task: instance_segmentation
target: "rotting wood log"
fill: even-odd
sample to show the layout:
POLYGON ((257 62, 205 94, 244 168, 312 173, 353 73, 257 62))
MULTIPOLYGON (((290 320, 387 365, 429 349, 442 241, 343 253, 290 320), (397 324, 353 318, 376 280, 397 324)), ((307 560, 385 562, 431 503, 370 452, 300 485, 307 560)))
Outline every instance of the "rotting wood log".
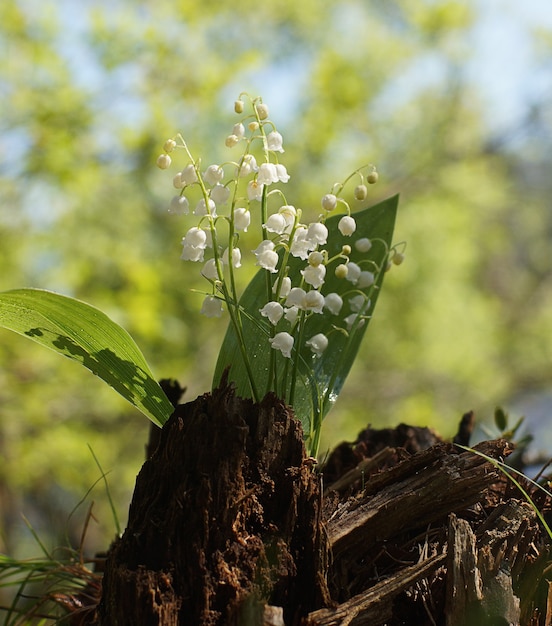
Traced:
MULTIPOLYGON (((491 463, 478 455, 443 442, 432 445, 432 431, 418 429, 401 424, 395 438, 381 437, 371 428, 364 432, 379 439, 376 448, 368 440, 361 442, 352 458, 345 443, 338 449, 333 477, 322 501, 321 482, 304 453, 301 429, 291 410, 271 394, 259 405, 235 397, 231 387, 225 386, 177 409, 160 434, 158 447, 139 473, 126 532, 109 551, 97 624, 131 626, 328 626, 429 625, 470 626, 490 615, 519 621, 522 626, 544 626, 549 597, 543 574, 548 564, 548 546, 527 503, 512 499, 509 484, 491 463), (406 440, 410 449, 385 447, 385 441, 406 440), (371 449, 374 457, 362 456, 371 449)), ((478 450, 497 460, 506 457, 513 447, 504 440, 480 443, 478 450)))
MULTIPOLYGON (((410 457, 392 468, 372 477, 362 492, 355 498, 350 498, 338 507, 328 522, 328 534, 334 560, 346 558, 348 552, 356 559, 362 556, 358 550, 367 552, 375 543, 385 540, 402 531, 415 527, 423 527, 446 516, 451 512, 464 509, 479 501, 482 492, 497 480, 498 472, 488 461, 471 452, 457 453, 457 449, 449 444, 439 444, 410 457)), ((495 457, 507 454, 510 445, 505 441, 485 443, 485 453, 495 457)))
POLYGON ((220 388, 190 403, 179 406, 162 430, 158 447, 138 475, 126 531, 108 552, 98 622, 104 626, 174 626, 185 624, 229 626, 233 624, 262 623, 265 604, 283 607, 285 623, 289 626, 313 609, 324 605, 327 594, 322 573, 326 568, 327 548, 320 518, 321 491, 320 480, 306 459, 301 428, 290 409, 273 395, 268 395, 260 405, 236 397, 232 388, 224 383, 220 388))
POLYGON ((398 594, 403 593, 418 581, 426 577, 444 563, 446 558, 443 553, 429 558, 415 565, 401 569, 395 574, 379 582, 365 592, 357 595, 333 609, 324 608, 310 613, 305 621, 305 626, 378 626, 385 623, 393 617, 393 601, 398 594))

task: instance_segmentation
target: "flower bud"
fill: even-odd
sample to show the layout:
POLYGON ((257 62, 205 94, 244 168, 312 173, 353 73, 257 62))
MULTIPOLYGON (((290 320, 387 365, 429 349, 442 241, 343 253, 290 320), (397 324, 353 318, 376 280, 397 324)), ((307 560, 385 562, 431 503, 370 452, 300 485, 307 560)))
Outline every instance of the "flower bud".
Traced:
POLYGON ((260 120, 264 120, 268 118, 269 114, 269 109, 267 105, 263 103, 260 103, 256 105, 256 109, 258 116, 260 120))
POLYGON ((159 168, 164 170, 169 168, 171 164, 171 158, 169 155, 165 153, 158 156, 156 163, 159 168))
POLYGON ((361 184, 356 187, 354 191, 354 196, 357 200, 361 201, 365 199, 367 196, 367 187, 363 184, 361 184))
POLYGON ((242 123, 238 123, 233 126, 232 134, 238 138, 238 140, 244 137, 245 131, 245 129, 242 123))
POLYGON ((235 113, 240 114, 242 114, 244 110, 244 104, 242 100, 239 99, 234 102, 234 109, 235 113))
POLYGON ((372 245, 370 239, 366 238, 361 238, 356 241, 354 245, 356 250, 359 252, 364 253, 368 252, 371 249, 372 245))
POLYGON ((225 143, 226 147, 230 148, 235 146, 239 142, 239 138, 236 135, 232 134, 228 136, 227 136, 225 140, 225 143))
POLYGON ((375 170, 369 174, 368 175, 366 179, 369 184, 375 184, 377 181, 379 176, 377 172, 375 170))
POLYGON ((310 266, 316 267, 323 263, 324 259, 324 255, 319 251, 314 251, 309 254, 308 258, 308 262, 310 266))
POLYGON ((322 207, 324 210, 328 211, 332 211, 336 208, 337 204, 337 197, 333 194, 327 194, 325 195, 324 195, 321 201, 322 207))
POLYGON ((163 147, 164 151, 168 153, 173 151, 176 146, 176 141, 173 139, 167 139, 163 147))
POLYGON ((393 254, 392 260, 393 264, 397 265, 401 265, 404 260, 404 254, 395 251, 394 256, 393 254))
POLYGON ((348 268, 346 264, 341 264, 336 267, 335 272, 335 276, 339 279, 347 278, 348 272, 348 268))

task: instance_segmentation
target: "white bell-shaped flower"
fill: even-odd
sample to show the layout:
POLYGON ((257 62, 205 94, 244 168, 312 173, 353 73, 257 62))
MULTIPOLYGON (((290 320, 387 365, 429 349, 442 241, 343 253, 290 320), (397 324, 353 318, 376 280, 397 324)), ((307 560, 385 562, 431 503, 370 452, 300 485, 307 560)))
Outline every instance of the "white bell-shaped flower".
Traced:
POLYGON ((216 205, 214 201, 209 198, 207 205, 205 199, 201 198, 198 202, 194 210, 194 215, 202 217, 209 214, 214 218, 217 216, 216 211, 216 205))
POLYGON ((337 204, 337 197, 333 194, 327 194, 322 197, 321 204, 323 209, 327 211, 332 211, 336 208, 337 204))
POLYGON ((361 272, 361 268, 357 264, 353 262, 349 262, 347 265, 347 272, 346 279, 354 284, 356 284, 360 276, 361 272))
POLYGON ((234 229, 237 231, 242 231, 246 232, 250 224, 251 218, 250 212, 248 209, 241 207, 234 209, 234 229))
MULTIPOLYGON (((241 252, 239 248, 235 247, 232 250, 232 264, 235 269, 241 267, 241 252)), ((222 258, 223 263, 227 265, 229 264, 229 257, 228 248, 226 248, 223 253, 222 258)))
POLYGON ((257 255, 257 261, 256 265, 273 273, 277 273, 277 266, 279 259, 278 253, 273 250, 267 249, 257 255))
POLYGON ((364 289, 371 286, 374 283, 375 279, 374 273, 366 270, 360 273, 356 286, 360 289, 364 289))
POLYGON ((343 300, 339 294, 332 292, 325 296, 324 308, 326 308, 331 314, 335 315, 339 315, 340 312, 343 305, 343 300))
POLYGON ((203 176, 204 181, 209 185, 213 186, 218 183, 222 180, 224 176, 224 172, 221 166, 214 164, 208 167, 204 173, 203 176))
POLYGON ((317 244, 322 245, 326 243, 328 235, 328 231, 327 227, 323 224, 318 222, 313 223, 309 224, 306 236, 307 239, 317 244))
POLYGON ((247 194, 249 201, 254 200, 261 201, 263 192, 264 185, 257 180, 253 180, 248 183, 247 190, 247 194))
POLYGON ((289 181, 290 177, 285 166, 282 164, 276 164, 276 168, 277 180, 283 183, 287 183, 289 181))
POLYGON ((362 253, 366 253, 367 252, 371 249, 372 245, 371 239, 363 237, 365 238, 360 238, 355 242, 354 246, 356 250, 362 253))
POLYGON ((186 261, 200 262, 203 261, 204 255, 205 246, 194 246, 184 243, 183 239, 183 249, 181 254, 180 259, 186 261))
POLYGON ((296 306, 300 309, 306 309, 306 293, 304 289, 297 287, 293 287, 290 291, 286 298, 285 305, 289 307, 296 306))
POLYGON ((256 160, 254 156, 250 154, 247 154, 243 157, 239 171, 239 176, 243 178, 248 176, 259 169, 257 165, 256 160))
POLYGON ((303 270, 300 271, 306 283, 314 287, 314 288, 318 288, 323 285, 326 273, 326 267, 321 264, 316 266, 309 265, 303 270))
POLYGON ((215 259, 211 258, 206 262, 201 271, 202 276, 209 280, 217 280, 219 277, 217 269, 217 265, 215 259))
POLYGON ((267 317, 272 324, 275 325, 279 322, 283 315, 284 311, 282 305, 277 302, 272 301, 264 305, 264 307, 259 310, 263 317, 267 317))
POLYGON ((355 232, 356 228, 356 223, 354 219, 350 216, 343 216, 340 220, 338 224, 338 228, 342 235, 347 236, 351 236, 355 232))
POLYGON ((267 231, 272 232, 278 234, 283 234, 287 226, 286 218, 280 213, 276 213, 269 216, 266 223, 263 225, 267 231))
POLYGON ((210 196, 213 201, 217 204, 224 204, 228 201, 230 194, 230 190, 223 185, 217 183, 211 190, 210 196))
POLYGON ((305 306, 307 310, 311 310, 315 313, 323 313, 324 301, 325 303, 324 296, 320 292, 315 290, 310 290, 312 291, 307 292, 305 298, 305 306))
POLYGON ((268 185, 279 181, 276 165, 273 163, 264 163, 259 167, 259 171, 257 177, 257 184, 268 185))
POLYGON ((199 247, 205 248, 207 240, 207 232, 199 227, 191 227, 187 232, 183 239, 183 244, 199 247))
POLYGON ((296 305, 291 307, 287 308, 286 307, 284 316, 287 321, 293 326, 295 323, 299 314, 299 309, 296 305))
POLYGON ((280 350, 284 357, 291 358, 291 351, 293 347, 294 342, 294 338, 290 334, 286 332, 278 332, 274 337, 269 339, 270 345, 274 349, 280 350))
POLYGON ((181 180, 185 185, 189 185, 193 183, 197 182, 197 174, 195 168, 193 164, 188 164, 180 173, 181 180))
POLYGON ((169 207, 168 212, 172 214, 187 215, 189 212, 189 203, 188 199, 184 196, 174 196, 171 200, 169 207))
POLYGON ((200 312, 207 317, 220 317, 223 311, 222 303, 219 299, 213 296, 206 296, 203 302, 202 307, 200 312))
POLYGON ((291 255, 305 260, 308 258, 309 252, 315 248, 316 246, 311 240, 307 238, 307 229, 304 227, 298 227, 295 232, 293 241, 290 248, 291 255))
POLYGON ((320 357, 327 347, 329 342, 327 337, 322 333, 318 333, 305 342, 306 344, 316 356, 316 357, 320 357))
POLYGON ((366 296, 359 294, 355 296, 348 299, 348 301, 350 310, 355 313, 359 313, 364 306, 367 300, 366 296))
MULTIPOLYGON (((284 299, 288 295, 291 289, 291 278, 286 276, 282 280, 279 297, 284 299)), ((278 281, 275 281, 272 291, 275 295, 278 287, 278 281)))
POLYGON ((284 153, 283 144, 283 139, 281 134, 277 131, 273 131, 268 134, 266 139, 267 143, 267 149, 275 152, 279 152, 284 153))

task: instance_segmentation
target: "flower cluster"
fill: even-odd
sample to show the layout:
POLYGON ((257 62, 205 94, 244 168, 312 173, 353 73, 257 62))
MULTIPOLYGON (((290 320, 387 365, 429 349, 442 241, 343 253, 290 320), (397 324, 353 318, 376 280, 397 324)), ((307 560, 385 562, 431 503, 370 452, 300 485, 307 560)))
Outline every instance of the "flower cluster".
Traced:
MULTIPOLYGON (((192 213, 198 219, 182 238, 182 260, 203 263, 201 274, 210 284, 210 290, 206 292, 201 311, 207 317, 220 317, 226 305, 238 337, 242 331, 241 311, 236 290, 235 272, 248 257, 268 275, 266 293, 256 312, 260 324, 265 324, 266 343, 289 360, 306 348, 315 360, 328 349, 334 332, 348 335, 363 325, 370 313, 371 290, 377 288, 378 275, 387 268, 368 257, 374 241, 364 236, 356 236, 357 224, 348 203, 342 195, 345 184, 354 177, 359 181, 354 190, 355 199, 362 202, 368 193, 366 184, 374 184, 379 176, 372 164, 356 171, 343 184, 336 184, 322 197, 317 219, 305 222, 302 210, 287 202, 281 186, 289 181, 290 176, 280 159, 285 150, 283 137, 269 117, 269 108, 259 99, 249 99, 251 112, 244 116, 245 104, 241 96, 235 103, 235 112, 242 117, 233 127, 224 144, 229 148, 244 146, 238 159, 201 167, 200 161, 193 158, 181 135, 165 141, 164 152, 157 158, 157 165, 164 170, 171 165, 170 153, 177 148, 184 149, 189 162, 173 177, 173 185, 179 191, 170 201, 169 212, 184 215, 192 213), (239 243, 253 223, 258 227, 260 239, 253 250, 243 250, 239 243), (309 335, 304 331, 311 316, 327 316, 324 331, 309 335), (329 241, 330 233, 326 222, 334 214, 339 215, 332 236, 342 239, 337 244, 329 241)), ((402 253, 385 251, 386 263, 391 259, 398 263, 402 253)))

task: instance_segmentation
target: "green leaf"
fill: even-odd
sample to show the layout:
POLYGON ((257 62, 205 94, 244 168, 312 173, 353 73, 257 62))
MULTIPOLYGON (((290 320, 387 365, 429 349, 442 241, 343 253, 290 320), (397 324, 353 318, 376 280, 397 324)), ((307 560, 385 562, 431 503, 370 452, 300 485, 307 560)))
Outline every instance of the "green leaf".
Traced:
POLYGON ((502 407, 496 406, 494 414, 494 418, 495 424, 499 431, 502 432, 506 430, 508 423, 508 417, 502 407))
POLYGON ((79 362, 107 383, 157 425, 163 425, 173 411, 173 407, 152 374, 144 357, 132 338, 127 332, 98 309, 78 300, 49 291, 34 289, 19 289, 0 293, 0 326, 16 332, 65 356, 79 362))
MULTIPOLYGON (((320 332, 327 334, 331 325, 345 327, 344 318, 351 313, 347 300, 354 295, 355 288, 349 283, 352 293, 344 298, 344 305, 338 317, 327 313, 311 315, 306 321, 296 379, 293 407, 298 418, 302 421, 305 434, 308 438, 315 429, 314 419, 322 419, 336 400, 358 352, 362 338, 368 326, 369 319, 353 328, 351 341, 343 334, 337 331, 331 334, 328 347, 319 359, 303 343, 308 339, 320 332)), ((353 237, 343 237, 336 226, 343 215, 332 216, 325 222, 329 232, 327 250, 330 258, 339 253, 345 244, 353 246, 350 260, 357 263, 362 260, 362 269, 368 269, 364 261, 371 260, 379 267, 385 267, 393 233, 398 200, 395 196, 353 215, 358 226, 353 237), (366 253, 360 253, 354 249, 354 241, 366 237, 374 242, 372 248, 366 253)), ((267 320, 260 315, 259 310, 267 301, 266 270, 260 270, 254 277, 244 292, 239 303, 242 310, 243 335, 258 389, 264 391, 275 388, 268 381, 270 366, 271 350, 268 341, 271 329, 267 320)), ((214 387, 218 385, 225 370, 229 367, 229 380, 235 383, 238 394, 244 397, 252 397, 251 388, 244 362, 241 356, 237 334, 230 323, 220 351, 214 378, 214 387)), ((281 397, 288 400, 292 382, 290 359, 277 358, 279 368, 276 379, 280 381, 286 380, 284 387, 275 391, 281 397)), ((335 278, 334 271, 340 260, 327 266, 326 281, 321 291, 325 295, 332 292, 343 293, 345 280, 335 278)), ((374 287, 363 290, 370 298, 371 303, 365 314, 371 318, 383 281, 385 271, 377 273, 374 287)), ((305 260, 289 257, 289 275, 295 287, 301 280, 300 270, 305 268, 305 260)), ((289 330, 289 324, 281 320, 275 331, 289 330)))

